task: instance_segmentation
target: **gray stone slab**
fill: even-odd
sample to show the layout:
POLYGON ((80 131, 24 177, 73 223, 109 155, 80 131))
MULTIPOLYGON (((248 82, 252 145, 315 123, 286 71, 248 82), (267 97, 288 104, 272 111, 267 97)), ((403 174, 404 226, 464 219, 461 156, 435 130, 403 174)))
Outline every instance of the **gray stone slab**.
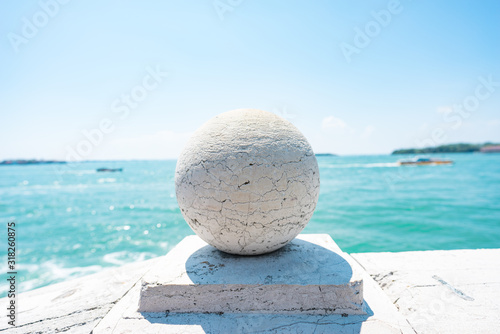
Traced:
POLYGON ((363 280, 360 271, 353 267, 349 256, 341 251, 329 235, 302 235, 297 238, 276 252, 258 256, 241 256, 224 253, 208 245, 197 236, 189 236, 178 245, 143 278, 139 306, 139 311, 144 312, 197 313, 258 313, 287 314, 367 314, 363 308, 363 280))
MULTIPOLYGON (((98 273, 37 289, 19 294, 17 301, 18 306, 16 327, 12 328, 7 322, 6 312, 0 312, 0 332, 5 330, 9 333, 56 333, 60 332, 77 333, 89 333, 98 323, 133 286, 139 281, 146 271, 153 267, 158 258, 114 268, 110 268, 98 273)), ((1 309, 6 309, 9 298, 1 298, 0 303, 1 309)))
POLYGON ((474 250, 434 251, 389 253, 361 253, 352 255, 378 283, 391 300, 398 308, 400 313, 407 318, 416 333, 500 333, 500 249, 480 249, 474 250))
MULTIPOLYGON (((344 254, 344 258, 360 276, 363 281, 364 309, 366 313, 353 315, 343 314, 333 314, 321 315, 300 313, 296 314, 210 313, 138 312, 138 305, 142 286, 139 283, 127 293, 93 330, 93 334, 110 333, 317 333, 405 333, 415 333, 374 280, 348 255, 344 254)), ((323 235, 302 235, 301 239, 313 240, 317 238, 323 238, 323 235)), ((165 261, 162 266, 169 265, 165 261)))
MULTIPOLYGON (((140 279, 149 269, 156 267, 163 257, 147 261, 105 270, 99 273, 19 294, 19 328, 9 328, 5 314, 0 314, 0 332, 13 333, 54 333, 58 332, 79 333, 192 333, 243 333, 247 332, 266 333, 458 333, 500 333, 500 266, 500 249, 485 250, 466 250, 390 253, 375 253, 353 254, 357 261, 347 257, 353 268, 362 273, 365 315, 260 314, 234 313, 215 314, 193 313, 150 313, 137 311, 141 286, 140 279), (366 271, 358 263, 362 264, 366 271)), ((1 298, 0 305, 7 306, 8 298, 1 298)))

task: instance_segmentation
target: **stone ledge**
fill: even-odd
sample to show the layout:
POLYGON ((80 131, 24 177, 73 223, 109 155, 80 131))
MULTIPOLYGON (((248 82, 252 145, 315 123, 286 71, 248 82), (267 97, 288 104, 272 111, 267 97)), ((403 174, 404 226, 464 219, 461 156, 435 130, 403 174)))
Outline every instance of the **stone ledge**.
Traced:
POLYGON ((301 235, 280 250, 266 255, 244 257, 223 253, 208 245, 196 236, 187 237, 158 263, 157 267, 144 276, 141 289, 139 307, 140 312, 212 313, 309 314, 325 315, 330 314, 367 314, 363 308, 363 280, 361 274, 348 255, 342 252, 329 235, 301 235))
POLYGON ((500 267, 496 264, 500 263, 500 248, 499 249, 444 250, 391 253, 368 253, 350 254, 354 259, 362 265, 371 276, 375 279, 394 305, 398 308, 401 315, 405 317, 417 333, 492 333, 500 333, 500 267))
MULTIPOLYGON (((160 257, 149 260, 125 265, 120 267, 108 268, 98 273, 51 285, 22 293, 18 297, 18 317, 16 327, 9 326, 5 311, 0 314, 0 332, 6 331, 10 334, 23 333, 54 333, 70 331, 72 333, 89 333, 99 322, 115 305, 141 278, 147 271, 154 267, 160 257)), ((2 308, 7 306, 10 300, 6 297, 0 299, 0 304, 2 308)))

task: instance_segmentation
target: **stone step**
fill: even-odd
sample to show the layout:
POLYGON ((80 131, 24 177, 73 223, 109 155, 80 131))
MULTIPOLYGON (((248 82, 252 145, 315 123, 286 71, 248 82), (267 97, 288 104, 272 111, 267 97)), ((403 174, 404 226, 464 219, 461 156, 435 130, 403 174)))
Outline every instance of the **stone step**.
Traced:
POLYGON ((274 252, 257 256, 243 256, 227 254, 208 245, 197 236, 191 236, 186 238, 166 256, 162 260, 155 269, 149 272, 143 279, 139 307, 140 312, 225 313, 320 314, 366 314, 363 308, 363 280, 357 266, 353 266, 352 259, 339 248, 329 235, 301 235, 282 248, 274 252))

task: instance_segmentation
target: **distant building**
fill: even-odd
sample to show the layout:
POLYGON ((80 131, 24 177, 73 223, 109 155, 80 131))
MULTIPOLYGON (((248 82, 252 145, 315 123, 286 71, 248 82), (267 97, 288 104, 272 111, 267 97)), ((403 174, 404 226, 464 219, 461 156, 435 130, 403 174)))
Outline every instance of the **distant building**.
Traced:
POLYGON ((497 145, 493 146, 486 146, 481 148, 480 151, 480 152, 485 153, 500 153, 500 145, 497 145))

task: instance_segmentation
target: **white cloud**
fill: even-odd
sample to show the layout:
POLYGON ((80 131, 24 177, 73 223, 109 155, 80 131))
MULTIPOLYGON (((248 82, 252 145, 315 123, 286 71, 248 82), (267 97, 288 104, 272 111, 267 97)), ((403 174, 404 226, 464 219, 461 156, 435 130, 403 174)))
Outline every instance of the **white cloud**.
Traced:
POLYGON ((364 139, 370 137, 372 135, 376 128, 372 125, 367 125, 369 126, 366 126, 363 132, 360 136, 360 138, 364 139))
POLYGON ((295 119, 297 115, 293 112, 291 112, 289 111, 287 106, 280 106, 272 109, 271 112, 293 123, 293 122, 291 121, 295 119))
POLYGON ((342 120, 333 116, 327 116, 329 117, 325 117, 322 122, 322 128, 325 129, 333 128, 336 129, 343 129, 347 128, 347 124, 342 120))
POLYGON ((450 106, 441 106, 436 109, 437 114, 438 113, 441 114, 445 114, 445 115, 450 113, 453 112, 453 108, 450 106))
POLYGON ((425 122, 426 123, 422 123, 418 129, 418 131, 424 131, 428 130, 429 126, 429 124, 425 122))

